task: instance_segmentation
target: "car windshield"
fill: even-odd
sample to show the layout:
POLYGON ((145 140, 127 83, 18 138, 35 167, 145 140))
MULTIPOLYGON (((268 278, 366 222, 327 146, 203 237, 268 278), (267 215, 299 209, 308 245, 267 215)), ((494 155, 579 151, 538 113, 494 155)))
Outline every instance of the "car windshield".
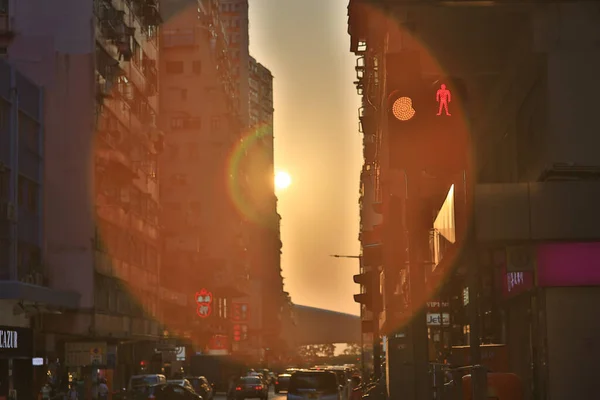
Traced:
POLYGON ((155 376, 142 376, 138 377, 132 377, 131 380, 131 387, 136 388, 149 385, 158 383, 158 378, 155 376))
POLYGON ((279 382, 286 382, 290 380, 290 376, 280 376, 278 379, 279 382))
POLYGON ((347 384, 346 383, 346 378, 345 373, 344 371, 336 370, 331 370, 337 375, 338 379, 338 382, 343 385, 347 384))
POLYGON ((262 381, 258 378, 254 377, 243 377, 245 378, 241 378, 241 383, 244 384, 260 384, 261 382, 262 381))
POLYGON ((156 395, 165 385, 153 385, 151 386, 136 386, 131 394, 131 399, 136 400, 146 400, 151 397, 156 395))
POLYGON ((325 393, 336 393, 338 390, 338 386, 336 377, 333 373, 323 372, 317 373, 304 372, 293 374, 290 380, 289 387, 289 393, 295 393, 303 391, 317 391, 325 393))

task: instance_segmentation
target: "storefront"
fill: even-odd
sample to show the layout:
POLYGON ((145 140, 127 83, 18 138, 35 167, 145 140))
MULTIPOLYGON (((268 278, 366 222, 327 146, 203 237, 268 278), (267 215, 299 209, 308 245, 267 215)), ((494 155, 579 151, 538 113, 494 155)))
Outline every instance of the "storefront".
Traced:
POLYGON ((32 363, 33 349, 33 334, 32 330, 28 328, 7 326, 0 326, 0 399, 9 399, 30 400, 34 399, 33 387, 33 367, 32 363))

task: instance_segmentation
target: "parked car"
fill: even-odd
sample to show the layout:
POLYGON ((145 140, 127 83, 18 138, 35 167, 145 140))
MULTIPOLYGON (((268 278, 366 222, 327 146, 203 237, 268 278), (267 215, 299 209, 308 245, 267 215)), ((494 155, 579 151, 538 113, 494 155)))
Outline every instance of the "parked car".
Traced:
POLYGON ((159 374, 145 374, 143 375, 135 375, 130 377, 128 387, 128 391, 133 391, 137 388, 152 385, 159 384, 163 384, 167 382, 165 375, 159 374))
POLYGON ((289 384, 291 376, 291 374, 279 374, 275 379, 274 386, 274 390, 276 394, 280 393, 280 391, 288 391, 289 384))
POLYGON ((185 379, 175 379, 173 380, 168 380, 167 383, 169 384, 178 385, 193 391, 195 391, 194 387, 192 385, 189 380, 185 379))
POLYGON ((207 378, 203 376, 199 376, 197 377, 187 377, 186 379, 190 382, 196 393, 200 394, 205 400, 214 400, 214 386, 210 384, 207 378))
POLYGON ((139 387, 134 393, 132 400, 203 400, 202 396, 187 387, 181 385, 179 384, 167 383, 163 384, 150 385, 143 387, 139 387))

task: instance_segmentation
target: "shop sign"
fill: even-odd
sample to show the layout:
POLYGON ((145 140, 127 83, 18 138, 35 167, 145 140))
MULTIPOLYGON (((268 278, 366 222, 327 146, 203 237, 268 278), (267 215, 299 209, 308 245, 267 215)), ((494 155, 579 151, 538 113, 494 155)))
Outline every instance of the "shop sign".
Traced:
POLYGON ((65 344, 65 366, 72 367, 81 367, 94 365, 99 366, 103 366, 107 365, 107 356, 108 350, 106 342, 73 342, 65 344))
POLYGON ((11 357, 18 358, 26 358, 32 356, 32 347, 33 335, 31 329, 19 327, 0 326, 0 358, 7 358, 11 357))
POLYGON ((502 293, 505 298, 509 298, 528 291, 534 287, 534 281, 532 272, 508 272, 505 266, 502 270, 502 293))
POLYGON ((427 313, 427 326, 449 326, 450 324, 450 314, 448 313, 427 313))
POLYGON ((431 302, 427 302, 427 307, 430 309, 435 309, 448 308, 450 307, 450 303, 445 301, 429 301, 431 302))
POLYGON ((213 295, 208 290, 204 288, 195 294, 195 299, 197 304, 196 311, 197 315, 201 318, 206 318, 210 316, 212 312, 212 307, 213 295))
POLYGON ((185 346, 177 346, 175 353, 177 362, 178 361, 185 361, 186 359, 186 350, 185 346))

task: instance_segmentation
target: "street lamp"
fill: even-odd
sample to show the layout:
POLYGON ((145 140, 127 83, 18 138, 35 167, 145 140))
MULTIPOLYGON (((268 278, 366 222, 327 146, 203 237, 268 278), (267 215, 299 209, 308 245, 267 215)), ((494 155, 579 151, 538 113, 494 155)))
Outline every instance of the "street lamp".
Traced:
POLYGON ((358 259, 362 258, 360 256, 348 255, 344 255, 332 254, 334 255, 330 255, 330 257, 339 258, 351 258, 358 259))

